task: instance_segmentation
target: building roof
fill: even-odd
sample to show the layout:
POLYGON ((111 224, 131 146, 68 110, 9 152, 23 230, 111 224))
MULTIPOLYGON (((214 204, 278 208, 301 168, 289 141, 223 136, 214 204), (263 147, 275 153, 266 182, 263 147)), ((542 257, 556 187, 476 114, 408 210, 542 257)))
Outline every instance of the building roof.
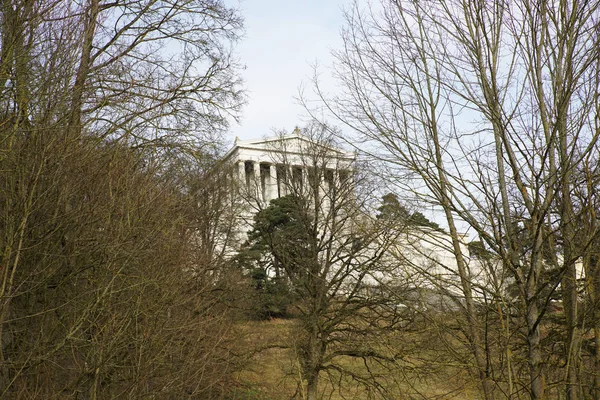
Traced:
POLYGON ((245 150, 250 152, 255 151, 262 153, 284 153, 292 155, 294 154, 299 155, 306 153, 307 149, 317 146, 328 152, 331 157, 350 160, 355 160, 357 155, 355 152, 349 152, 338 149, 329 145, 314 141, 303 135, 297 127, 291 134, 258 139, 248 140, 242 141, 236 138, 234 145, 224 156, 222 160, 227 160, 241 151, 245 150))

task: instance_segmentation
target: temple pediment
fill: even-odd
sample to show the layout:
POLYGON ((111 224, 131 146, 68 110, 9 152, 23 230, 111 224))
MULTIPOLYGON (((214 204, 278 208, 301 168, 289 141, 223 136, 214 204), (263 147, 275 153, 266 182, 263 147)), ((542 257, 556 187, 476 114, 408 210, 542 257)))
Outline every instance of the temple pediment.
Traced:
POLYGON ((353 152, 347 152, 325 144, 316 142, 301 134, 299 130, 295 129, 291 134, 272 137, 255 140, 249 140, 241 141, 236 139, 234 146, 225 154, 224 159, 234 161, 241 160, 265 162, 281 162, 282 155, 284 155, 295 164, 300 163, 299 157, 310 154, 311 156, 320 152, 330 158, 343 159, 350 161, 354 161, 357 155, 353 152))

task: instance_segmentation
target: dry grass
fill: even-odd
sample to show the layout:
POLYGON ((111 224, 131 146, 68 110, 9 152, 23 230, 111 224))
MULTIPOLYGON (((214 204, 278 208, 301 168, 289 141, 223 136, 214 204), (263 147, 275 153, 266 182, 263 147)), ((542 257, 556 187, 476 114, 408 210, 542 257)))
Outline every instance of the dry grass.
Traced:
MULTIPOLYGON (((377 375, 388 398, 401 399, 475 399, 479 398, 475 383, 466 372, 464 366, 449 362, 441 358, 433 348, 422 349, 408 355, 392 369, 377 364, 366 364, 361 360, 349 357, 339 358, 338 365, 360 376, 367 376, 367 365, 372 373, 377 375)), ((299 391, 297 382, 301 379, 300 369, 293 352, 293 320, 276 320, 247 323, 244 327, 247 333, 248 348, 254 351, 251 361, 246 369, 236 376, 240 386, 246 388, 234 398, 248 400, 277 400, 303 397, 299 391)), ((322 373, 320 380, 320 398, 329 400, 366 399, 384 398, 381 394, 368 389, 351 379, 342 379, 322 373)), ((396 340, 399 347, 407 347, 407 341, 416 343, 412 350, 429 337, 422 337, 422 333, 410 333, 397 338, 381 338, 381 345, 393 345, 396 340)))

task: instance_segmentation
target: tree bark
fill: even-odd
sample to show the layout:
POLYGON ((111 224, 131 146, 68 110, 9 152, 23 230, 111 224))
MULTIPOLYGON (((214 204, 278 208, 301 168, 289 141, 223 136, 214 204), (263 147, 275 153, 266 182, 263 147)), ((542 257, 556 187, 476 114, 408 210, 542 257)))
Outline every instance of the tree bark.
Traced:
POLYGON ((307 377, 307 400, 317 400, 318 392, 318 372, 314 372, 307 377))
POLYGON ((83 42, 82 40, 81 54, 73 88, 73 93, 71 103, 71 113, 69 123, 69 130, 72 136, 76 137, 80 134, 81 128, 81 118, 84 92, 85 90, 85 84, 88 77, 91 65, 91 56, 97 23, 99 8, 99 0, 89 0, 90 2, 85 14, 86 18, 84 23, 83 42))
POLYGON ((545 398, 545 384, 542 366, 542 359, 540 345, 540 336, 538 324, 539 313, 537 303, 531 300, 527 306, 527 316, 526 314, 527 328, 528 359, 530 370, 530 376, 531 398, 537 400, 545 398))

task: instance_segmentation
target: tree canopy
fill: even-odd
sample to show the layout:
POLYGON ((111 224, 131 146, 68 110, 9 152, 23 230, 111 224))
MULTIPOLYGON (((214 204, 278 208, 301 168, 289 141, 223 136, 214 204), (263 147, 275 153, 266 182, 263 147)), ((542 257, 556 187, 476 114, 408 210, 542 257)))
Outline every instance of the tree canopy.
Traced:
POLYGON ((441 229, 437 223, 431 221, 420 212, 416 211, 411 214, 407 208, 399 202, 397 194, 389 193, 382 197, 382 202, 378 210, 377 218, 390 220, 394 220, 410 225, 428 227, 438 230, 441 229))

